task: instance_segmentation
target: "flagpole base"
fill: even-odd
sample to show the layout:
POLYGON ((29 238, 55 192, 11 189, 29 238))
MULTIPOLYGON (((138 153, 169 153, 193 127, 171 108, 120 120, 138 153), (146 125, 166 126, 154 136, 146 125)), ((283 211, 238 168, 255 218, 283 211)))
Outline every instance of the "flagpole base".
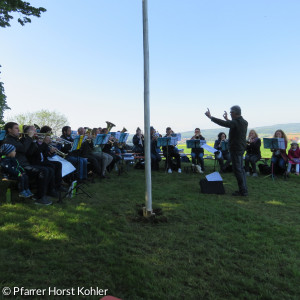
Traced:
POLYGON ((143 217, 148 217, 155 216, 155 212, 154 214, 153 211, 154 210, 148 211, 146 207, 143 207, 143 217))

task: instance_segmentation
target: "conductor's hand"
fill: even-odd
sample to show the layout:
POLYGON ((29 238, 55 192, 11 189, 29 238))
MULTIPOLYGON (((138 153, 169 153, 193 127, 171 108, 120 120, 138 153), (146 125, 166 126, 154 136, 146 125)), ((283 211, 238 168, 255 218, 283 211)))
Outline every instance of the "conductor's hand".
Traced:
POLYGON ((228 115, 226 111, 225 110, 223 116, 226 121, 228 120, 228 115))
POLYGON ((207 107, 207 111, 205 113, 206 116, 211 119, 212 117, 209 109, 207 107))

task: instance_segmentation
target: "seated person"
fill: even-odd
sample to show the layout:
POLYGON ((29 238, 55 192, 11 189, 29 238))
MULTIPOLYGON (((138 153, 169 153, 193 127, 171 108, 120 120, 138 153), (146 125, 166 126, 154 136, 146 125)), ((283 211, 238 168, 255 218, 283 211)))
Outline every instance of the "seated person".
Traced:
MULTIPOLYGON (((177 148, 173 145, 167 145, 169 146, 164 146, 162 147, 163 151, 163 154, 166 159, 168 173, 172 173, 172 168, 171 170, 172 162, 172 158, 174 157, 176 160, 177 165, 178 169, 178 173, 181 173, 181 160, 180 155, 177 148)), ((166 128, 166 133, 165 137, 171 137, 172 135, 172 129, 169 127, 166 128)))
POLYGON ((222 142, 228 142, 226 134, 224 132, 220 132, 218 135, 218 139, 216 141, 215 139, 214 148, 220 152, 215 155, 215 159, 219 161, 221 171, 224 172, 229 166, 231 162, 231 159, 230 154, 228 149, 226 150, 222 150, 222 142), (224 160, 226 160, 226 162, 224 165, 224 160))
POLYGON ((273 152, 272 159, 271 158, 272 169, 272 173, 284 173, 284 172, 286 169, 286 163, 288 160, 287 154, 286 153, 287 143, 287 139, 286 135, 283 131, 279 129, 274 134, 273 138, 283 138, 285 142, 285 149, 271 149, 271 152, 273 152))
POLYGON ((287 174, 288 176, 291 171, 291 169, 294 164, 295 168, 295 174, 298 175, 299 175, 300 156, 300 151, 298 143, 295 141, 294 140, 291 144, 291 147, 288 152, 288 156, 289 162, 287 172, 287 174))
POLYGON ((1 161, 1 169, 4 176, 5 177, 9 179, 18 180, 19 197, 28 198, 32 196, 34 196, 33 195, 29 188, 28 176, 27 176, 25 171, 20 165, 17 159, 15 158, 16 154, 16 149, 13 145, 7 144, 3 144, 0 149, 1 161))
MULTIPOLYGON (((191 150, 192 162, 192 166, 199 165, 200 162, 201 170, 204 171, 204 158, 203 160, 204 154, 204 150, 201 146, 201 148, 192 148, 191 150)), ((197 139, 201 140, 205 140, 205 139, 201 134, 201 132, 199 128, 196 128, 194 132, 195 133, 194 136, 190 139, 194 140, 197 139)))
POLYGON ((45 144, 42 146, 45 135, 40 133, 37 135, 35 126, 29 126, 25 126, 23 130, 27 136, 21 137, 21 142, 25 143, 26 141, 29 146, 26 152, 27 157, 30 163, 34 165, 39 165, 47 168, 48 170, 50 179, 49 184, 49 188, 48 195, 53 197, 57 197, 59 196, 55 187, 57 186, 59 190, 61 184, 61 163, 58 163, 57 167, 60 172, 57 174, 59 182, 57 184, 55 176, 56 174, 55 166, 51 164, 47 159, 45 155, 49 155, 45 153, 42 153, 44 147, 49 148, 45 144), (35 138, 33 140, 30 136, 30 133, 33 133, 35 138))
POLYGON ((247 176, 250 176, 249 167, 249 162, 251 165, 252 169, 253 177, 257 177, 258 175, 256 171, 256 162, 260 160, 261 156, 261 152, 260 150, 261 144, 261 140, 258 136, 255 130, 250 130, 248 137, 246 149, 245 164, 245 171, 247 176))
POLYGON ((159 164, 161 160, 160 151, 160 147, 157 146, 157 141, 158 137, 162 137, 160 135, 156 133, 155 129, 151 126, 150 129, 151 147, 151 164, 152 170, 159 170, 159 164))
POLYGON ((36 199, 35 203, 43 205, 50 205, 53 203, 47 199, 46 194, 49 189, 49 184, 51 180, 51 175, 48 170, 48 168, 38 165, 31 165, 28 160, 26 154, 27 150, 28 150, 32 143, 32 139, 34 132, 28 132, 29 139, 26 139, 23 144, 19 139, 19 127, 17 123, 13 122, 6 123, 4 128, 7 134, 3 144, 9 144, 13 145, 16 149, 16 158, 21 166, 25 171, 29 178, 37 180, 37 187, 38 187, 36 195, 36 199))
POLYGON ((80 150, 75 150, 71 151, 73 144, 74 140, 71 136, 71 127, 69 126, 65 126, 62 128, 62 132, 61 139, 66 142, 62 144, 61 151, 67 154, 66 158, 69 162, 73 164, 77 171, 77 177, 79 181, 82 181, 87 180, 87 159, 80 156, 80 150))
MULTIPOLYGON (((92 169, 92 171, 100 177, 101 177, 102 173, 101 170, 101 166, 100 168, 102 158, 98 157, 100 156, 95 156, 93 152, 94 150, 94 145, 93 140, 90 134, 87 134, 87 139, 83 142, 82 143, 80 149, 80 156, 81 156, 88 159, 88 162, 90 162, 92 169)), ((80 127, 79 129, 78 127, 78 134, 81 136, 85 136, 86 132, 84 128, 80 127)))
MULTIPOLYGON (((108 172, 109 172, 115 167, 116 170, 118 170, 116 163, 117 163, 121 160, 121 156, 116 154, 116 153, 112 151, 112 147, 117 144, 116 143, 115 138, 112 136, 110 136, 110 138, 106 145, 103 146, 102 151, 105 153, 110 154, 113 158, 112 162, 111 162, 107 168, 108 172)), ((103 128, 101 134, 108 134, 108 132, 107 128, 103 128)))
MULTIPOLYGON (((112 162, 113 158, 110 154, 106 153, 103 152, 100 145, 95 145, 93 150, 93 154, 94 156, 98 156, 100 160, 101 173, 101 177, 104 178, 109 178, 106 174, 106 169, 111 162, 112 162)), ((100 134, 100 132, 98 128, 93 128, 91 133, 92 139, 96 140, 97 134, 100 134)))
POLYGON ((135 153, 144 154, 144 137, 141 132, 141 130, 139 127, 136 129, 136 133, 133 137, 133 141, 132 139, 134 145, 133 150, 135 153))

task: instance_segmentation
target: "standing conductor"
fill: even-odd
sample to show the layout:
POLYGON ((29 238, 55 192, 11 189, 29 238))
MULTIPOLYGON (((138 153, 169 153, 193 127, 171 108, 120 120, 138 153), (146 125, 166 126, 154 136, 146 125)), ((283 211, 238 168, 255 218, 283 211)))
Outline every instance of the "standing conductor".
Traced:
POLYGON ((223 116, 225 121, 211 116, 209 108, 205 114, 213 122, 221 126, 230 128, 229 133, 229 143, 228 143, 230 155, 231 154, 233 171, 236 177, 239 187, 239 191, 234 192, 232 195, 235 196, 248 196, 248 191, 247 187, 245 171, 243 167, 243 155, 245 151, 246 147, 246 135, 247 131, 248 123, 241 115, 241 109, 238 105, 231 107, 230 112, 232 120, 229 120, 227 116, 227 112, 225 111, 223 116))

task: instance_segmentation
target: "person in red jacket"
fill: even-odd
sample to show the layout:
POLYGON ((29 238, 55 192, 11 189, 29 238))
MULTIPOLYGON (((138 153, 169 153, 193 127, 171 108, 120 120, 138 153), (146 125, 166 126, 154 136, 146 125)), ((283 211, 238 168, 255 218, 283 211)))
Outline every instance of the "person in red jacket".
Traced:
POLYGON ((299 175, 300 156, 300 151, 299 146, 297 142, 292 142, 291 145, 291 147, 288 152, 288 157, 289 161, 288 165, 287 174, 289 174, 293 165, 295 165, 296 172, 294 173, 297 175, 299 175))

